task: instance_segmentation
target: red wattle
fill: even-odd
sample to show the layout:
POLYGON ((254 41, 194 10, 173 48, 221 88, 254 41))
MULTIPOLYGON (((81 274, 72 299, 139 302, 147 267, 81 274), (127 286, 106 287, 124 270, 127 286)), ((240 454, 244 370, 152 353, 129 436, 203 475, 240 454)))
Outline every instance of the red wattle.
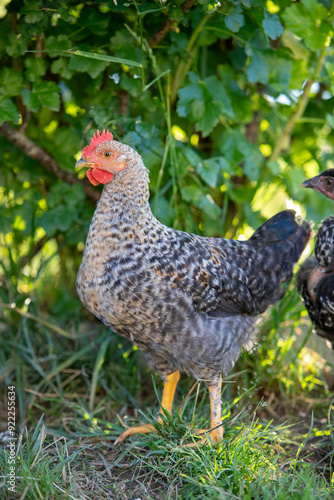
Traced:
POLYGON ((90 181, 93 185, 97 185, 100 183, 104 184, 108 183, 112 179, 114 175, 111 173, 101 169, 95 168, 93 169, 89 169, 87 172, 87 176, 90 181))
POLYGON ((96 186, 100 184, 100 182, 96 181, 92 175, 93 169, 91 168, 89 168, 86 173, 87 177, 92 184, 92 185, 96 186))

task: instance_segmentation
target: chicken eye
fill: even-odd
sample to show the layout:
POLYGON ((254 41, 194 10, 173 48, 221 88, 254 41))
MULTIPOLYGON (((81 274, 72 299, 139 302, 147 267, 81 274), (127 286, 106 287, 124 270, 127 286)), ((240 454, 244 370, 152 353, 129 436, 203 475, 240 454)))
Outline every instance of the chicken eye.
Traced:
POLYGON ((327 186, 331 186, 333 183, 333 179, 331 178, 326 178, 325 183, 327 186))
POLYGON ((107 157, 111 156, 111 152, 104 152, 104 156, 107 157))

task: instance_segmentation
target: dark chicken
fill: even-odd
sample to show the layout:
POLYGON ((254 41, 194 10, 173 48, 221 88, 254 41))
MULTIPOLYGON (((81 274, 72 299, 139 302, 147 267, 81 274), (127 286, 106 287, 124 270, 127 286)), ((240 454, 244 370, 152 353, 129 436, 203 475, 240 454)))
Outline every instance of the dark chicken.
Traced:
MULTIPOLYGON (((330 347, 334 350, 334 217, 330 217, 322 222, 318 229, 315 246, 315 258, 310 258, 302 265, 297 278, 297 283, 299 292, 302 297, 311 320, 314 326, 314 332, 320 336, 328 340, 330 347)), ((334 169, 330 169, 313 178, 302 183, 302 187, 312 188, 334 201, 334 169)))
MULTIPOLYGON (((77 280, 77 290, 82 303, 98 318, 115 332, 129 339, 144 352, 149 363, 165 382, 160 413, 166 411, 171 413, 175 390, 181 371, 204 381, 210 390, 211 424, 209 433, 213 442, 219 442, 223 436, 221 421, 221 373, 227 374, 234 365, 243 347, 250 348, 257 316, 283 296, 282 283, 291 281, 294 265, 298 260, 310 237, 310 226, 297 218, 295 212, 287 210, 276 215, 261 226, 247 242, 214 238, 207 238, 175 230, 163 225, 153 216, 149 204, 148 172, 139 154, 131 148, 113 140, 111 132, 94 135, 90 144, 84 148, 82 157, 77 163, 77 167, 85 166, 89 168, 87 175, 94 185, 101 183, 105 185, 91 224, 77 280)), ((116 440, 121 443, 128 435, 151 432, 154 428, 148 425, 128 429, 116 440)))

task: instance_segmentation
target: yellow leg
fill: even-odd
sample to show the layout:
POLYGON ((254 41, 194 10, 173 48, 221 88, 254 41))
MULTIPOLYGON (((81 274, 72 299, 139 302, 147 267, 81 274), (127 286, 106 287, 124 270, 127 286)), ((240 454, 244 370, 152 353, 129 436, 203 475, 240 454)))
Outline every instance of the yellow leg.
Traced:
MULTIPOLYGON (((167 376, 164 386, 162 399, 161 406, 159 412, 158 419, 157 417, 158 422, 162 422, 162 418, 161 415, 166 411, 171 414, 172 412, 172 408, 175 392, 180 377, 180 373, 178 370, 167 376)), ((146 424, 141 426, 129 428, 120 435, 115 442, 115 444, 122 443, 126 438, 135 434, 145 434, 156 431, 155 427, 150 424, 146 424)))
POLYGON ((209 386, 210 405, 211 417, 210 425, 210 429, 200 429, 196 431, 196 435, 200 435, 204 434, 200 442, 201 444, 208 441, 208 433, 214 445, 215 444, 219 443, 223 438, 224 429, 221 423, 221 391, 222 381, 220 375, 219 381, 214 385, 209 386))

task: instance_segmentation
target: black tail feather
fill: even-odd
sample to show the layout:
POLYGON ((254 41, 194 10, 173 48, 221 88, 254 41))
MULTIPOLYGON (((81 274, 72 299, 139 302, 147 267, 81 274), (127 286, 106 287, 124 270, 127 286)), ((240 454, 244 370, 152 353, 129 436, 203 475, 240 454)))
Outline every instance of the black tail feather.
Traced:
POLYGON ((302 253, 307 245, 312 234, 311 225, 300 217, 292 210, 284 210, 265 222, 261 227, 256 230, 248 242, 251 246, 261 248, 266 247, 277 256, 277 260, 280 262, 282 271, 282 281, 289 282, 292 277, 293 267, 298 261, 302 253))
POLYGON ((274 216, 257 229, 248 241, 248 243, 255 247, 260 246, 268 246, 284 254, 289 253, 289 261, 296 263, 306 246, 311 236, 312 230, 310 224, 297 215, 294 210, 284 210, 274 216))

